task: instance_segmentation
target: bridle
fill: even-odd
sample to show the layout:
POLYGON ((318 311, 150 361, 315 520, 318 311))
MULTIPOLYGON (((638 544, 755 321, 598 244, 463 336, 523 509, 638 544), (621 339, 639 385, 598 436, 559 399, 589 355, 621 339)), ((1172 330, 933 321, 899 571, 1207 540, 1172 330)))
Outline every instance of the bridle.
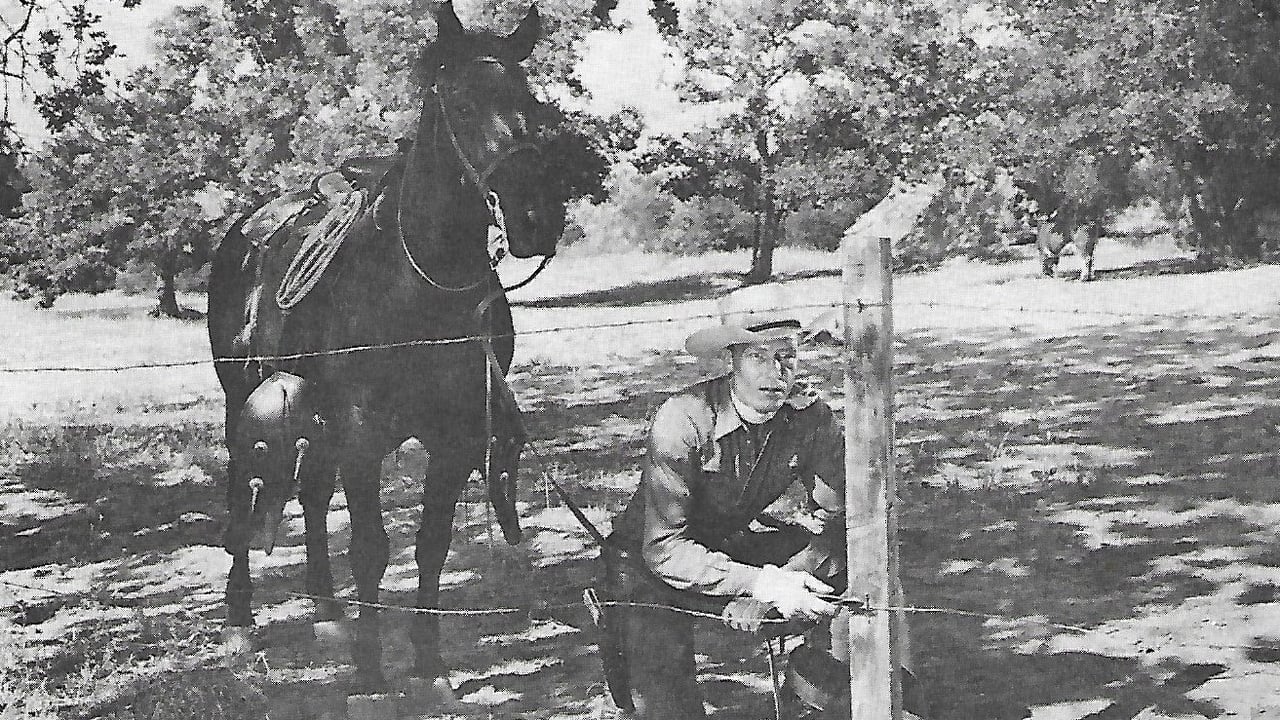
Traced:
MULTIPOLYGON (((488 232, 487 250, 490 272, 510 253, 505 218, 499 196, 487 182, 495 170, 517 153, 529 151, 541 155, 540 147, 530 142, 513 143, 502 151, 481 170, 476 165, 461 146, 451 119, 451 114, 437 85, 433 84, 429 90, 435 98, 438 112, 435 130, 437 137, 442 127, 463 170, 463 183, 469 181, 484 201, 490 217, 488 232)), ((414 258, 403 230, 402 213, 404 202, 405 183, 402 178, 398 192, 396 211, 396 228, 404 254, 414 271, 434 288, 448 292, 464 292, 477 288, 489 279, 488 271, 474 282, 458 286, 448 286, 435 281, 414 258)), ((547 266, 552 256, 547 254, 528 278, 504 290, 511 290, 526 285, 547 266)), ((484 57, 473 60, 477 62, 501 62, 495 58, 484 57)))

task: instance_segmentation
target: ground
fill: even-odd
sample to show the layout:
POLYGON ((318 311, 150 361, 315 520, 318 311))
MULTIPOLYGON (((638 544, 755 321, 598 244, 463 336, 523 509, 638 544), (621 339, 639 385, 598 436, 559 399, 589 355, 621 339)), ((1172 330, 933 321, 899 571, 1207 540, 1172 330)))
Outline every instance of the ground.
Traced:
MULTIPOLYGON (((902 578, 910 605, 914 661, 937 718, 1075 720, 1280 716, 1280 372, 1280 266, 1190 275, 1170 248, 1103 244, 1097 283, 1040 278, 1035 260, 999 266, 956 264, 931 273, 897 278, 895 286, 897 447, 902 578)), ((255 553, 257 652, 247 668, 218 670, 221 593, 229 563, 221 548, 221 399, 209 364, 108 373, 0 373, 0 651, 0 717, 227 717, 342 718, 349 671, 342 645, 313 639, 302 598, 301 510, 292 506, 287 544, 269 558, 255 553)), ((542 479, 554 475, 603 527, 634 488, 645 420, 668 393, 718 369, 683 356, 677 347, 748 260, 742 255, 687 259, 640 255, 606 260, 565 257, 513 300, 521 337, 512 378, 535 440, 521 488, 526 544, 511 550, 490 527, 480 486, 467 490, 444 578, 444 603, 453 608, 518 608, 519 612, 444 619, 445 651, 462 695, 492 707, 494 717, 607 718, 591 622, 579 603, 597 550, 542 479), (639 321, 651 323, 560 332, 553 328, 639 321)), ((148 298, 69 298, 52 312, 11 304, 0 315, 5 367, 106 365, 204 358, 203 325, 147 318, 148 298)), ((701 629, 703 685, 715 719, 773 717, 766 658, 758 644, 710 623, 701 629)), ((383 601, 408 605, 415 579, 411 548, 422 458, 410 446, 386 461, 385 497, 393 550, 383 601)), ((781 252, 778 275, 816 305, 839 297, 838 255, 781 252)), ((840 404, 840 348, 824 344, 805 351, 806 367, 840 404)), ((400 685, 411 658, 401 615, 388 616, 386 663, 400 685)), ((339 583, 350 598, 345 510, 339 493, 330 514, 339 583)))

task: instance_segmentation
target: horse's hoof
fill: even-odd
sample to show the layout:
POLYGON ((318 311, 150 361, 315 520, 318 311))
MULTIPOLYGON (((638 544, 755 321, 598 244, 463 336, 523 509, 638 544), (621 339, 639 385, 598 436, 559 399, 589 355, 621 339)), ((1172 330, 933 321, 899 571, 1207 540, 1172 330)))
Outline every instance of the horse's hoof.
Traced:
POLYGON ((229 665, 239 664, 248 660, 253 651, 252 628, 241 626, 229 626, 222 629, 222 649, 225 662, 229 665))
POLYGON ((398 697, 382 694, 373 695, 351 695, 347 697, 347 720, 395 720, 399 717, 398 697))
POLYGON ((485 706, 460 700, 447 678, 443 676, 432 678, 409 677, 408 697, 412 714, 419 715, 427 713, 466 714, 485 714, 489 709, 485 706))

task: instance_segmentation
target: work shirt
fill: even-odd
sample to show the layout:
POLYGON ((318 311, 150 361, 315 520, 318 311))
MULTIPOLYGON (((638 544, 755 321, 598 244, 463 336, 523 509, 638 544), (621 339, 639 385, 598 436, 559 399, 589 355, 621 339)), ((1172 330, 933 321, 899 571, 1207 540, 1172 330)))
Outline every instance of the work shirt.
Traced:
POLYGON ((733 596, 749 594, 760 568, 734 560, 724 549, 726 542, 747 529, 769 509, 771 515, 795 495, 800 506, 790 510, 802 513, 820 509, 837 516, 844 509, 844 430, 835 422, 830 407, 799 383, 781 409, 765 422, 755 426, 743 421, 734 407, 728 375, 701 382, 665 401, 651 423, 639 488, 622 514, 616 519, 613 541, 626 550, 638 551, 649 571, 674 588, 714 596, 733 596))

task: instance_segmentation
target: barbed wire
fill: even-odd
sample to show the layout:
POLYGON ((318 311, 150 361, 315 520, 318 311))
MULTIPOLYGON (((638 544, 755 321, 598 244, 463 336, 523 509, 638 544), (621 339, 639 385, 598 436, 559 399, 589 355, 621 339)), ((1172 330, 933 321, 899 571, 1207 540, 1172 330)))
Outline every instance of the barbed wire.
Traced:
MULTIPOLYGON (((271 355, 253 355, 129 363, 96 366, 84 365, 0 367, 0 374, 63 372, 91 373, 198 366, 207 363, 285 362, 325 356, 332 356, 415 347, 458 344, 487 339, 536 336, 557 333, 676 323, 721 318, 719 313, 708 312, 661 318, 645 318, 529 329, 511 334, 472 335, 449 338, 429 338, 271 355)), ((1128 312, 1074 307, 1061 308, 955 302, 934 300, 898 300, 892 304, 897 307, 921 307, 933 310, 944 308, 988 312, 1187 320, 1220 320, 1226 317, 1270 317, 1261 312, 1209 313, 1128 312)), ((535 613, 588 609, 582 602, 543 604, 527 607, 421 608, 386 603, 374 603, 351 599, 330 598, 290 591, 289 596, 303 599, 335 601, 345 605, 413 614, 460 617, 521 615, 533 618, 535 613)), ((854 611, 941 615, 1011 623, 1028 623, 1079 634, 1096 633, 1113 634, 1119 631, 1085 627, 1034 617, 1020 617, 954 608, 916 605, 868 605, 854 611)), ((597 603, 605 607, 661 610, 703 619, 723 620, 723 615, 666 604, 611 600, 602 600, 597 603)), ((0 579, 0 585, 70 599, 87 599, 107 604, 112 594, 106 591, 65 591, 0 579)), ((861 309, 885 306, 881 303, 855 299, 847 302, 812 303, 788 306, 792 310, 827 310, 845 307, 861 309)), ((1195 643, 1196 647, 1225 651, 1276 652, 1280 645, 1195 643)), ((1140 641, 1130 643, 1149 652, 1161 650, 1179 641, 1170 636, 1166 641, 1153 647, 1140 641)), ((668 306, 685 306, 688 301, 639 304, 635 307, 647 310, 668 306)), ((763 625, 792 622, 781 618, 762 618, 763 625)), ((1263 671, 1247 671, 1243 675, 1276 674, 1263 671)), ((828 596, 831 601, 848 601, 844 598, 828 596)), ((1218 675, 1225 679, 1235 675, 1218 675)))
MULTIPOLYGON (((1015 313, 1110 317, 1130 319, 1147 318, 1174 320, 1221 320, 1226 317, 1237 318, 1268 318, 1275 317, 1275 312, 1269 314, 1262 311, 1241 311, 1218 313, 1174 312, 1150 311, 1121 311, 1072 307, 1068 308, 1019 305, 993 305, 931 300, 894 300, 894 307, 925 307, 931 309, 949 308, 989 312, 1010 312, 1015 313)), ((1280 305, 1275 309, 1280 312, 1280 305)))
MULTIPOLYGON (((524 607, 506 606, 450 608, 430 608, 325 596, 288 590, 287 595, 294 598, 337 603, 353 607, 364 607, 413 615, 429 615, 441 617, 480 617, 516 615, 534 618, 535 614, 569 610, 588 610, 585 602, 545 603, 524 607)), ((945 607, 913 605, 881 605, 866 604, 854 598, 835 595, 819 595, 822 599, 839 604, 857 601, 850 610, 856 614, 872 612, 943 615, 1012 623, 1022 622, 1080 634, 1098 633, 1113 635, 1119 630, 1092 628, 1044 619, 1039 616, 1023 617, 945 607)), ((724 621, 724 614, 659 603, 611 600, 598 600, 597 605, 604 607, 659 610, 701 619, 724 621)), ((108 604, 102 599, 111 595, 108 591, 66 591, 0 579, 0 585, 70 599, 87 599, 108 604)), ((1207 649, 1273 652, 1280 649, 1280 645, 1198 643, 1194 646, 1207 649)), ((770 625, 781 625, 796 621, 766 616, 759 622, 770 625)), ((1169 639, 1152 649, 1159 650, 1178 641, 1174 638, 1169 639)), ((1146 644, 1140 641, 1132 644, 1140 646, 1146 644)))
MULTIPOLYGON (((231 356, 165 361, 147 361, 114 365, 88 366, 65 365, 51 366, 0 367, 0 373, 83 372, 107 372, 192 366, 214 363, 285 362, 311 358, 415 347, 453 345, 477 341, 541 335, 575 331, 625 328, 634 326, 676 323, 698 320, 719 319, 721 313, 701 313, 667 318, 650 318, 537 328, 509 333, 467 335, 448 338, 428 338, 382 343, 375 343, 282 354, 231 356)), ((842 303, 814 303, 788 306, 778 309, 795 310, 835 309, 842 307, 842 303)), ((883 303, 856 301, 856 306, 866 308, 883 306, 883 303)))
MULTIPOLYGON (((280 354, 263 354, 123 363, 111 365, 84 365, 0 366, 0 374, 75 373, 100 373, 155 369, 166 369, 223 363, 288 362, 314 358, 419 347, 452 345, 484 340, 504 339, 591 330, 614 329, 648 325, 669 324, 721 318, 720 313, 700 313, 664 318, 647 318, 536 328, 508 333, 469 335, 445 338, 428 338, 379 343, 373 343, 280 354)), ((958 309, 975 311, 1110 317, 1131 319, 1150 318, 1184 320, 1221 320, 1225 317, 1244 318, 1274 317, 1266 313, 1255 311, 1218 314, 1200 313, 1126 312, 1097 309, 991 305, 932 300, 916 301, 897 300, 890 304, 895 307, 923 307, 931 309, 958 309)), ((788 310, 832 310, 844 307, 863 309, 884 307, 885 303, 854 299, 847 302, 810 303, 783 307, 788 310)), ((688 301, 639 304, 635 307, 647 309, 668 306, 684 306, 688 301)))

